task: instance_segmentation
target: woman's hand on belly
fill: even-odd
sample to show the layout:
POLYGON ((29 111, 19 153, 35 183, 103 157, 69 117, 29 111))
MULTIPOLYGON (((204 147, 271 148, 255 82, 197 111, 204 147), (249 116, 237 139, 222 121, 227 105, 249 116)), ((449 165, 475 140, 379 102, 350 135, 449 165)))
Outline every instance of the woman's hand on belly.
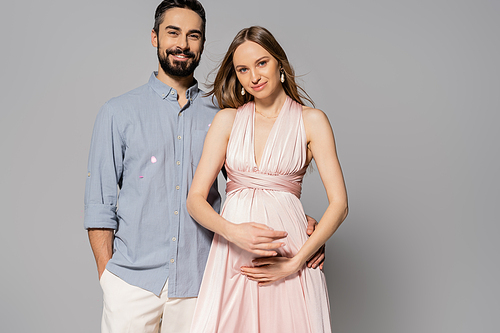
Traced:
POLYGON ((264 224, 252 222, 238 224, 230 223, 222 236, 232 243, 244 250, 259 256, 273 256, 277 255, 276 250, 282 247, 285 244, 281 242, 273 242, 288 236, 287 232, 283 231, 276 231, 264 224))
POLYGON ((259 286, 270 284, 286 277, 297 272, 304 264, 295 258, 279 257, 268 257, 264 258, 258 258, 252 261, 255 267, 249 267, 243 266, 241 269, 242 274, 247 276, 250 280, 258 282, 259 286))

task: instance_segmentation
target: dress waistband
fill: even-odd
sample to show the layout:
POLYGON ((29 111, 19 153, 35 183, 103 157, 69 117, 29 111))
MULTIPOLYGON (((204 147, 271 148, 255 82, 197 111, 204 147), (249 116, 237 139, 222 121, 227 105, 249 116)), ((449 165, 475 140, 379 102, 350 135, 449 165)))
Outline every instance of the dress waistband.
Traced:
POLYGON ((226 163, 225 169, 226 167, 227 175, 229 180, 226 185, 226 194, 228 195, 236 191, 247 188, 256 189, 260 189, 289 192, 300 199, 303 175, 305 174, 306 168, 304 168, 294 174, 286 175, 273 175, 261 173, 240 171, 229 168, 226 163))

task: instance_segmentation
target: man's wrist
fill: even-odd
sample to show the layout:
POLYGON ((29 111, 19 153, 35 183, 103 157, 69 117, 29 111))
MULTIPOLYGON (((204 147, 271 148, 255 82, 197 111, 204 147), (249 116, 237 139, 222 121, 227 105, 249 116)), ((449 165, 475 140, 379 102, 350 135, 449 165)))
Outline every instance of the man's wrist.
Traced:
POLYGON ((107 264, 111 258, 106 258, 108 259, 103 259, 99 260, 98 267, 98 269, 103 271, 106 269, 107 264))

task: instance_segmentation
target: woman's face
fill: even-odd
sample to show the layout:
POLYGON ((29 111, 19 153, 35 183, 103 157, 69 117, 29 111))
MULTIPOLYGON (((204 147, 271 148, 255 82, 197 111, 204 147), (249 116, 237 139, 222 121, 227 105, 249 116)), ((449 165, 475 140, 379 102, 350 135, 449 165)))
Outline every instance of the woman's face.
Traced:
POLYGON ((262 99, 268 97, 277 91, 277 89, 282 89, 280 78, 280 74, 278 61, 267 51, 263 47, 256 43, 251 41, 246 41, 235 50, 233 57, 233 64, 239 81, 247 93, 249 93, 257 99, 262 99))

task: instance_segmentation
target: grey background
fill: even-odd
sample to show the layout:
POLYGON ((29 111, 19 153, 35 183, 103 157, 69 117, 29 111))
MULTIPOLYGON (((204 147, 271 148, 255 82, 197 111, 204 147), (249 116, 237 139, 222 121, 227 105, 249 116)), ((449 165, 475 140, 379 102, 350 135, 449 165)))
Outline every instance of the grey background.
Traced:
MULTIPOLYGON (((316 105, 327 113, 334 128, 350 199, 350 215, 328 244, 325 270, 330 290, 333 332, 415 333, 420 332, 500 332, 499 220, 498 215, 500 158, 499 154, 500 60, 500 2, 487 0, 435 1, 245 1, 204 1, 208 19, 206 51, 196 76, 202 83, 222 56, 237 30, 255 24, 268 27, 282 44, 316 105)), ((0 12, 1 64, 0 186, 1 190, 0 275, 0 332, 99 332, 102 297, 92 254, 83 225, 83 198, 87 158, 92 127, 97 111, 105 101, 145 83, 157 65, 155 49, 149 44, 154 11, 159 1, 106 1, 30 0, 4 3, 0 12)), ((328 204, 316 170, 305 177, 303 202, 307 213, 319 218, 328 204)))

